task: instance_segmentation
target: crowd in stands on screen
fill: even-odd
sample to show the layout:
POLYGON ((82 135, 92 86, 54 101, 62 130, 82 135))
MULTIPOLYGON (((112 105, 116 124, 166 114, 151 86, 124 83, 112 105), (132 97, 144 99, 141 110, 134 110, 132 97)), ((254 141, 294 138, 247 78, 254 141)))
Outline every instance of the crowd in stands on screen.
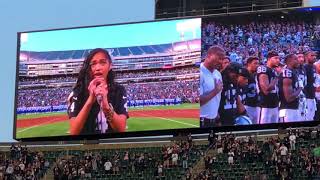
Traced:
POLYGON ((273 50, 278 51, 283 59, 285 54, 293 53, 301 46, 310 47, 314 46, 311 37, 316 25, 306 22, 296 22, 271 20, 267 21, 252 22, 245 24, 239 24, 235 25, 216 23, 213 21, 204 23, 204 27, 202 30, 202 47, 203 51, 202 56, 205 57, 207 48, 213 45, 221 45, 225 51, 226 51, 232 62, 245 63, 244 60, 250 56, 256 56, 265 62, 268 51, 273 50))
MULTIPOLYGON (((199 73, 199 71, 198 67, 194 66, 189 66, 185 67, 181 67, 172 69, 164 69, 158 70, 160 69, 150 70, 142 70, 123 72, 119 71, 116 75, 116 80, 120 79, 131 78, 157 77, 168 76, 169 76, 185 74, 192 74, 199 73)), ((77 79, 77 75, 66 75, 64 76, 44 76, 28 78, 26 77, 19 77, 19 85, 33 85, 47 83, 45 84, 52 83, 60 83, 71 82, 75 83, 77 79)))
POLYGON ((128 96, 128 100, 136 100, 159 99, 171 99, 178 98, 182 99, 183 102, 189 102, 193 103, 197 102, 198 98, 198 91, 199 85, 198 81, 194 80, 181 80, 179 81, 167 81, 154 83, 134 84, 129 84, 125 86, 127 90, 128 96))
MULTIPOLYGON (((199 97, 198 93, 199 83, 195 80, 183 80, 179 81, 155 82, 151 82, 142 84, 128 84, 124 85, 127 91, 128 99, 128 106, 140 106, 136 101, 142 101, 141 106, 145 106, 149 104, 144 100, 163 100, 168 99, 166 103, 154 103, 159 105, 172 104, 179 104, 187 102, 191 103, 195 103, 199 102, 199 97), (173 102, 169 101, 173 100, 173 102)), ((67 101, 66 100, 71 91, 72 87, 61 87, 57 88, 35 89, 22 89, 18 91, 18 113, 24 113, 28 107, 30 112, 45 111, 49 113, 53 107, 55 112, 56 111, 66 110, 67 101), (42 108, 47 107, 44 109, 42 108)))

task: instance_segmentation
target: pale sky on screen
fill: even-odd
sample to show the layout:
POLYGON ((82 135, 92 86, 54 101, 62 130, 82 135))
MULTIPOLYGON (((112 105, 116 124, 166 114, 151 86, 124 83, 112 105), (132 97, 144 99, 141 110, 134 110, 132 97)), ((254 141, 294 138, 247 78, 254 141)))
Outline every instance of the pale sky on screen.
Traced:
POLYGON ((21 36, 21 50, 28 51, 59 51, 68 50, 91 49, 99 47, 104 48, 108 48, 125 47, 158 44, 163 44, 181 41, 180 29, 184 29, 184 40, 198 39, 201 38, 201 19, 197 18, 198 19, 188 19, 165 21, 130 24, 84 28, 71 29, 24 33, 21 36))

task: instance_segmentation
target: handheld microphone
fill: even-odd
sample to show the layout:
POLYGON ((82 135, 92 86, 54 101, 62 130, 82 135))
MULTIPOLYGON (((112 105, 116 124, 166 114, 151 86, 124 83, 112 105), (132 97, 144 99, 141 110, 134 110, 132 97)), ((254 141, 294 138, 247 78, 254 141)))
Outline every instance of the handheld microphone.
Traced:
MULTIPOLYGON (((100 94, 99 93, 96 97, 97 101, 100 106, 102 105, 103 96, 100 94)), ((97 82, 96 85, 97 88, 101 83, 102 82, 97 82)))
POLYGON ((103 98, 104 97, 100 94, 98 94, 96 98, 99 105, 101 106, 103 98))

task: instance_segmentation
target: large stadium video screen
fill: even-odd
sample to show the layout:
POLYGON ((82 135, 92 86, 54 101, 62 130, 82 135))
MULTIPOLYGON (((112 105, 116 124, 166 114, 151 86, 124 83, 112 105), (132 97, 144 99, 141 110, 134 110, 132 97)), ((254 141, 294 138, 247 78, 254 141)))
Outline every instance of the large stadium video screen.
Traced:
POLYGON ((223 129, 262 128, 274 128, 280 125, 290 125, 305 124, 320 119, 320 64, 317 59, 320 48, 320 22, 317 12, 305 12, 301 9, 282 12, 271 12, 218 16, 125 24, 18 33, 18 73, 16 95, 16 108, 15 133, 16 139, 46 137, 88 135, 120 134, 125 135, 130 132, 143 134, 153 132, 152 136, 162 132, 181 132, 185 129, 204 132, 211 128, 223 129))
POLYGON ((89 27, 27 32, 18 33, 18 68, 16 96, 15 139, 77 135, 96 135, 113 133, 134 132, 191 128, 199 128, 199 66, 201 62, 201 19, 197 18, 187 19, 89 27))

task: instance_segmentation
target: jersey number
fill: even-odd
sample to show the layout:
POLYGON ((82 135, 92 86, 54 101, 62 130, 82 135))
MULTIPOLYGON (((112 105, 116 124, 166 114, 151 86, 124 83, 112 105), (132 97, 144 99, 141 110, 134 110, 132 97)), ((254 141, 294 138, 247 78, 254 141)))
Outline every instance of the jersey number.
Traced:
POLYGON ((76 103, 73 102, 70 107, 70 111, 73 112, 74 112, 75 105, 74 104, 76 103))
POLYGON ((259 66, 257 70, 257 73, 263 73, 267 72, 267 71, 266 67, 262 66, 259 66))
POLYGON ((287 70, 284 70, 283 72, 283 76, 289 78, 293 77, 292 76, 292 72, 287 70))
POLYGON ((248 90, 247 96, 251 98, 255 97, 257 93, 256 92, 256 85, 253 83, 249 84, 248 86, 249 92, 248 90))

